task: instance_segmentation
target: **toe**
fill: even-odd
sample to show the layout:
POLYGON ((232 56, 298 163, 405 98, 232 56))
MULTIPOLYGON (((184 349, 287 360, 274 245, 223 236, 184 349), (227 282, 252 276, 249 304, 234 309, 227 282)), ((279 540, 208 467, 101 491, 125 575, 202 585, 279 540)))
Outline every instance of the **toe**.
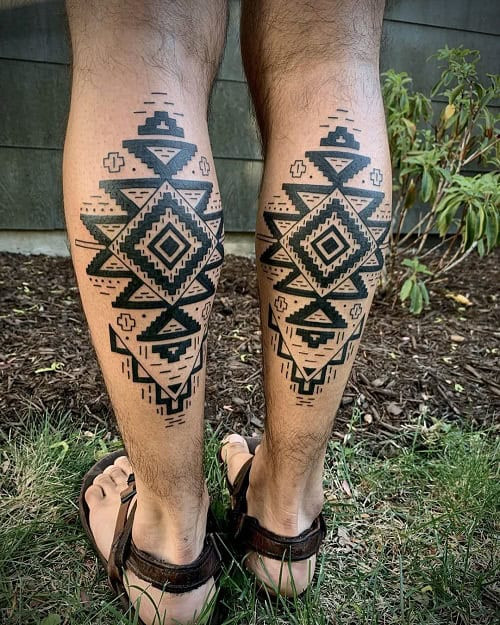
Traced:
POLYGON ((230 462, 231 458, 236 454, 241 453, 249 454, 248 446, 246 442, 245 438, 238 434, 229 434, 223 439, 222 444, 222 456, 225 462, 230 462))
POLYGON ((114 465, 120 467, 126 475, 128 479, 128 477, 133 471, 132 467, 129 460, 127 456, 120 456, 120 457, 116 459, 114 465))
POLYGON ((117 486, 124 488, 127 486, 127 482, 128 476, 120 466, 112 465, 104 470, 104 474, 110 477, 117 486))
POLYGON ((104 497, 104 493, 102 489, 99 485, 93 484, 85 491, 85 500, 90 509, 96 505, 97 505, 103 501, 104 497))
POLYGON ((114 492, 118 488, 111 476, 107 473, 103 472, 94 479, 94 484, 100 487, 104 491, 104 495, 114 492))
POLYGON ((233 483, 239 471, 243 465, 252 456, 249 452, 247 443, 243 437, 237 434, 229 434, 223 441, 223 445, 221 451, 221 455, 224 461, 227 465, 227 473, 229 481, 233 483))

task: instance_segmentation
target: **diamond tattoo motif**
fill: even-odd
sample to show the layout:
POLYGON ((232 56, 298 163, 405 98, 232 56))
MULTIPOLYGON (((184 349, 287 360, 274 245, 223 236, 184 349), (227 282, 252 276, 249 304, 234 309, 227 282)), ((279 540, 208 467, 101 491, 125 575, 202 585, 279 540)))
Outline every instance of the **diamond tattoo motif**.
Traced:
POLYGON ((288 251, 291 258, 312 287, 319 295, 324 296, 333 291, 353 274, 376 249, 376 244, 367 227, 359 217, 345 208, 346 200, 339 191, 334 191, 326 200, 315 208, 289 230, 282 240, 282 244, 288 251), (335 225, 330 225, 332 210, 338 218, 335 225))
MULTIPOLYGON (((312 184, 285 182, 282 187, 286 197, 269 204, 263 214, 264 231, 260 226, 258 237, 259 257, 263 273, 277 295, 270 299, 267 322, 272 334, 272 344, 276 353, 283 360, 282 371, 296 395, 298 405, 309 405, 325 384, 335 378, 337 368, 351 357, 364 328, 365 318, 362 305, 382 268, 391 218, 390 206, 382 192, 363 187, 360 174, 370 165, 371 159, 359 153, 360 143, 354 133, 343 126, 338 126, 321 139, 319 149, 306 152, 305 157, 327 182, 312 184), (295 312, 290 313, 288 305, 292 297, 295 312)), ((291 179, 301 177, 306 169, 305 162, 298 158, 290 167, 291 179)), ((370 176, 374 184, 381 184, 383 172, 374 168, 370 176)))
POLYGON ((216 245, 215 237, 203 220, 195 213, 187 208, 181 197, 168 182, 164 183, 128 224, 128 228, 122 231, 111 244, 110 249, 138 278, 160 297, 171 305, 175 304, 190 283, 202 270, 209 254, 216 245))
MULTIPOLYGON (((184 423, 194 389, 198 387, 205 354, 206 329, 196 318, 207 319, 223 257, 223 227, 220 200, 212 197, 213 185, 210 181, 192 180, 177 176, 197 153, 197 146, 184 140, 184 131, 167 111, 155 111, 138 126, 137 137, 124 140, 121 146, 149 170, 149 176, 144 178, 102 180, 99 185, 110 200, 101 204, 98 213, 90 201, 83 204, 81 219, 91 236, 89 241, 76 240, 76 244, 93 254, 87 267, 87 275, 98 284, 105 278, 117 294, 110 305, 114 309, 135 312, 121 312, 109 326, 110 350, 122 359, 122 369, 132 381, 141 386, 141 397, 155 408, 157 413, 163 416, 167 427, 184 423)), ((116 152, 110 152, 102 161, 109 172, 115 173, 124 167, 125 159, 116 152)), ((210 166, 207 157, 201 156, 199 166, 203 176, 209 176, 210 166)))

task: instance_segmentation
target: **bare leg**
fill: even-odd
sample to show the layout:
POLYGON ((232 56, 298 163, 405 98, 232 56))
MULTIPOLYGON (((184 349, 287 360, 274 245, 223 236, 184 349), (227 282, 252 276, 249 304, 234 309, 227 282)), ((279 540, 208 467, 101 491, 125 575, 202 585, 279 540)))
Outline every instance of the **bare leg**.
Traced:
MULTIPOLYGON (((137 547, 171 564, 188 564, 200 555, 205 537, 208 497, 202 470, 202 448, 207 324, 222 258, 222 212, 206 123, 207 103, 223 47, 226 21, 226 0, 175 2, 127 0, 100 2, 67 1, 74 55, 72 102, 64 155, 64 188, 66 216, 76 274, 90 330, 137 483, 137 509, 132 536, 137 547)), ((87 493, 91 521, 99 548, 108 557, 121 489, 131 466, 124 458, 97 480, 87 493)), ((213 590, 213 580, 186 595, 170 595, 148 588, 153 603, 143 595, 139 613, 145 623, 152 623, 157 608, 165 623, 191 622, 213 590)), ((129 572, 130 596, 134 601, 148 585, 129 572)))
MULTIPOLYGON (((267 530, 292 537, 307 529, 321 510, 323 499, 322 473, 327 440, 353 363, 381 269, 390 222, 391 174, 378 71, 379 44, 384 0, 317 0, 307 3, 278 0, 245 1, 242 22, 242 49, 247 76, 261 130, 265 151, 265 170, 261 193, 256 242, 264 359, 264 381, 267 415, 264 439, 252 468, 247 499, 249 511, 267 530)), ((248 566, 267 582, 277 584, 281 562, 250 556, 248 566)), ((248 457, 242 439, 233 435, 227 448, 230 478, 248 457)), ((292 565, 297 590, 308 585, 315 558, 292 565)), ((287 568, 283 575, 281 592, 292 592, 287 568)))

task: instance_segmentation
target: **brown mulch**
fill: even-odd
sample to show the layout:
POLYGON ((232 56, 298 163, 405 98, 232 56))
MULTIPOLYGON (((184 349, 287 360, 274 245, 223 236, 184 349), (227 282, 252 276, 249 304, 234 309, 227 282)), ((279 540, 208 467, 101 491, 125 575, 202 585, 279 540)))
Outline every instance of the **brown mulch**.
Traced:
MULTIPOLYGON (((390 297, 377 296, 359 354, 338 415, 334 433, 341 436, 357 407, 357 426, 367 431, 397 431, 401 424, 423 413, 441 419, 465 419, 474 427, 485 427, 495 422, 500 414, 500 310, 498 292, 498 252, 485 259, 470 257, 431 292, 432 309, 416 319, 390 297), (455 301, 449 294, 467 296, 470 306, 455 301)), ((83 318, 70 259, 0 254, 0 423, 3 436, 22 427, 28 410, 56 410, 73 413, 77 424, 89 429, 99 426, 113 429, 110 405, 83 318)), ((214 425, 250 432, 262 428, 263 403, 260 367, 259 321, 254 261, 230 255, 226 260, 211 320, 207 390, 207 418, 214 425)))

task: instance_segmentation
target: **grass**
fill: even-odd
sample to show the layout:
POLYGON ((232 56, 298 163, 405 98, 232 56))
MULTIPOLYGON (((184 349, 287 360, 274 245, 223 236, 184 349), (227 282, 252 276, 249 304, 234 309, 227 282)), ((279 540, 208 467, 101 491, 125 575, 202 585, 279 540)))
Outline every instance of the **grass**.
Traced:
MULTIPOLYGON (((374 439, 350 437, 346 443, 330 443, 325 479, 327 501, 325 509, 329 532, 320 560, 317 580, 304 597, 289 601, 257 598, 255 585, 239 564, 229 559, 220 584, 220 601, 227 611, 225 625, 386 625, 489 624, 498 623, 498 546, 495 531, 499 504, 498 443, 490 432, 477 433, 437 422, 431 427, 417 426, 410 437, 406 434, 374 439)), ((104 576, 78 524, 76 500, 82 476, 97 456, 120 444, 101 432, 81 432, 65 417, 30 415, 24 433, 4 445, 0 453, 0 622, 9 625, 106 625, 131 623, 108 591, 104 576)), ((221 517, 225 503, 224 481, 215 458, 218 437, 210 431, 207 438, 207 472, 216 516, 221 517)))

